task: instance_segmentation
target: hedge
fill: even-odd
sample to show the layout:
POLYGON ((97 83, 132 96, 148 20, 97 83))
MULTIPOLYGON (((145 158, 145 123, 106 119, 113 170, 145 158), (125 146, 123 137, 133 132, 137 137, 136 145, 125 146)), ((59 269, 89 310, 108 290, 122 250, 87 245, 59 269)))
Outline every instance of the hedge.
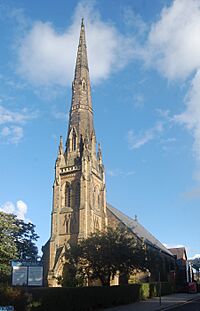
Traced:
MULTIPOLYGON (((27 311, 25 310, 37 311, 89 311, 107 307, 132 303, 140 300, 159 295, 159 288, 157 283, 145 283, 143 284, 134 284, 106 287, 98 286, 94 287, 64 288, 29 288, 21 290, 16 288, 8 288, 4 292, 0 290, 0 305, 14 305, 16 311, 27 311)), ((162 295, 172 293, 172 288, 169 283, 162 283, 161 291, 162 295)))
POLYGON ((74 311, 79 311, 94 310, 98 308, 109 307, 109 306, 127 304, 139 300, 140 285, 137 284, 135 285, 104 287, 91 287, 69 288, 51 288, 35 289, 31 290, 32 296, 32 310, 43 311, 59 310, 74 311))
MULTIPOLYGON (((32 311, 49 311, 58 310, 74 311, 78 311, 95 310, 101 308, 114 306, 132 303, 138 301, 142 299, 146 299, 155 296, 159 296, 159 288, 157 283, 146 283, 142 284, 136 284, 116 286, 106 287, 98 287, 100 286, 92 287, 68 288, 44 288, 32 289, 28 292, 32 294, 32 311)), ((172 293, 173 289, 169 283, 162 283, 161 288, 161 294, 164 295, 172 293)))

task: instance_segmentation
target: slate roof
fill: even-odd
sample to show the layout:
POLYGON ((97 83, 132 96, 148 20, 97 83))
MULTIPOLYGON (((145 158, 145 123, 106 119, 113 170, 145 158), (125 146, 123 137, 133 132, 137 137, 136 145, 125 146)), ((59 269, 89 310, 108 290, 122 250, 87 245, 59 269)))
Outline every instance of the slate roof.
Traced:
POLYGON ((167 255, 173 256, 173 254, 158 240, 147 230, 136 220, 133 219, 123 213, 109 204, 107 202, 107 209, 116 217, 130 229, 132 230, 132 231, 137 237, 142 238, 145 240, 143 241, 149 245, 150 245, 159 249, 163 252, 169 254, 167 255))

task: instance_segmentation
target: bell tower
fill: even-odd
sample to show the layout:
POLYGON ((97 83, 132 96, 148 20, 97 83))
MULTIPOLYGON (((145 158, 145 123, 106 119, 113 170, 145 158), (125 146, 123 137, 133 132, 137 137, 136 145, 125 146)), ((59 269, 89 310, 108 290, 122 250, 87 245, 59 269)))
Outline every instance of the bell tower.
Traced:
POLYGON ((68 243, 77 243, 80 239, 87 238, 90 234, 96 230, 102 231, 106 229, 107 225, 106 199, 105 176, 100 143, 96 151, 96 137, 94 128, 90 81, 87 54, 84 23, 82 18, 80 36, 76 61, 74 79, 72 85, 72 97, 66 143, 66 149, 63 148, 63 142, 61 136, 55 167, 55 178, 53 186, 53 201, 51 221, 51 236, 49 242, 49 261, 47 274, 48 286, 57 286, 56 277, 61 275, 64 263, 63 260, 63 254, 68 243))

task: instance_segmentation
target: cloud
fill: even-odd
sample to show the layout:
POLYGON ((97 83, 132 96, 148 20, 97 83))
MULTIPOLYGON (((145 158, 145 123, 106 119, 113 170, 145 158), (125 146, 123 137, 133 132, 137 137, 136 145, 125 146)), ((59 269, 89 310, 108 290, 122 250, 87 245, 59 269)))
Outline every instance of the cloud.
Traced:
POLYGON ((186 109, 181 114, 174 116, 174 121, 186 127, 191 133, 194 139, 194 154, 198 161, 200 161, 200 77, 200 4, 200 0, 174 0, 171 5, 163 9, 158 20, 152 25, 144 48, 140 50, 140 56, 145 62, 146 66, 156 69, 165 77, 169 80, 173 81, 175 80, 189 83, 189 88, 184 101, 186 109))
POLYGON ((173 1, 171 6, 164 8, 161 13, 160 19, 152 25, 147 41, 146 58, 147 64, 157 68, 163 75, 169 79, 185 79, 200 66, 200 39, 199 35, 200 29, 200 4, 199 0, 180 0, 173 1))
POLYGON ((135 13, 135 11, 130 7, 128 6, 123 8, 123 20, 126 26, 133 28, 136 33, 140 36, 146 32, 147 30, 148 29, 146 24, 143 20, 140 15, 135 13))
POLYGON ((186 110, 182 113, 178 115, 174 116, 174 120, 179 123, 185 125, 187 129, 191 132, 194 138, 194 143, 193 147, 194 153, 198 161, 200 161, 200 68, 199 68, 196 73, 191 83, 190 89, 189 90, 185 99, 186 110))
POLYGON ((111 73, 124 67, 130 60, 132 56, 134 44, 133 43, 134 39, 119 33, 117 29, 110 23, 103 22, 98 11, 92 2, 84 1, 78 4, 75 11, 71 25, 63 31, 57 31, 53 24, 39 21, 35 22, 32 27, 20 41, 18 48, 18 72, 28 81, 37 85, 50 85, 52 84, 64 86, 71 84, 73 76, 75 61, 75 57, 77 49, 80 27, 80 22, 83 15, 85 17, 86 31, 90 72, 92 82, 96 83, 103 79, 108 78, 111 73))
POLYGON ((134 107, 137 108, 141 108, 145 105, 144 104, 145 99, 143 94, 138 94, 134 95, 133 99, 134 107))
POLYGON ((16 206, 13 202, 8 201, 1 205, 0 207, 0 211, 2 212, 14 214, 18 217, 17 218, 24 220, 26 220, 27 208, 28 210, 26 203, 21 200, 19 200, 16 202, 16 206))
POLYGON ((200 187, 195 187, 197 188, 194 188, 190 191, 184 193, 184 197, 186 197, 186 198, 191 200, 195 199, 199 199, 200 197, 200 187))
POLYGON ((130 149, 138 149, 142 147, 144 145, 158 137, 162 133, 163 129, 163 123, 161 122, 157 122, 154 127, 151 128, 139 134, 135 134, 133 130, 129 130, 127 138, 128 138, 128 141, 130 149))
POLYGON ((200 254, 195 254, 193 257, 189 258, 190 260, 195 259, 199 259, 200 258, 200 254))
POLYGON ((106 170, 107 174, 108 175, 112 177, 116 177, 124 175, 122 176, 130 176, 135 174, 135 171, 131 171, 125 172, 119 169, 108 169, 106 170))
POLYGON ((26 203, 21 200, 17 201, 16 205, 17 213, 17 217, 21 219, 25 220, 25 216, 27 212, 27 207, 26 203))
POLYGON ((15 112, 7 109, 1 105, 0 106, 0 124, 11 123, 17 123, 24 124, 24 122, 32 118, 33 118, 33 114, 31 114, 25 109, 24 109, 20 112, 15 112))
POLYGON ((6 143, 17 144, 20 142, 24 135, 23 128, 19 126, 6 126, 5 128, 4 126, 0 132, 0 136, 2 140, 6 141, 6 143))
POLYGON ((57 119, 59 120, 62 119, 66 119, 64 120, 68 119, 68 115, 67 117, 66 112, 58 111, 53 111, 52 114, 56 120, 57 119))
POLYGON ((13 111, 7 109, 1 105, 0 106, 0 134, 1 142, 3 142, 13 144, 18 144, 21 140, 23 138, 24 132, 23 127, 26 122, 31 119, 36 117, 36 113, 32 113, 30 112, 26 109, 22 109, 21 112, 13 111))

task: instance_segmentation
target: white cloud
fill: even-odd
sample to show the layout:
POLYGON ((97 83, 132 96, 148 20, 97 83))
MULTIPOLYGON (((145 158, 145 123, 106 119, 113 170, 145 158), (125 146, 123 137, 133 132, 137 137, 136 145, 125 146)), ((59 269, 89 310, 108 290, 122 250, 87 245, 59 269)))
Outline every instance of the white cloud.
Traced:
POLYGON ((18 144, 21 140, 23 137, 23 128, 19 126, 6 126, 5 128, 4 126, 0 132, 0 137, 2 142, 5 141, 3 142, 14 144, 18 144))
POLYGON ((15 214, 19 219, 26 220, 26 216, 27 210, 28 209, 26 203, 21 200, 18 200, 16 203, 16 205, 13 203, 9 201, 6 202, 0 206, 0 211, 2 212, 15 214))
POLYGON ((23 109, 19 112, 15 111, 12 111, 0 105, 0 134, 1 142, 5 143, 14 144, 18 144, 21 140, 23 138, 24 132, 23 127, 26 122, 31 119, 36 117, 36 114, 30 112, 26 110, 28 109, 23 109))
POLYGON ((57 31, 51 23, 38 21, 33 24, 32 28, 20 42, 19 49, 19 54, 18 72, 26 79, 32 83, 43 85, 55 84, 63 86, 70 84, 72 80, 75 62, 75 58, 78 42, 81 17, 85 16, 86 32, 91 80, 95 83, 108 77, 110 73, 125 66, 132 56, 133 50, 133 39, 120 34, 113 25, 102 21, 98 12, 90 2, 85 1, 78 4, 73 19, 71 26, 63 32, 57 31))
POLYGON ((174 116, 174 121, 184 125, 192 134, 194 138, 194 150, 196 158, 200 161, 200 34, 200 0, 174 0, 170 6, 163 9, 160 16, 159 20, 152 25, 145 47, 146 48, 140 50, 141 54, 140 56, 145 60, 146 65, 156 69, 165 77, 169 80, 177 80, 186 81, 190 78, 191 80, 189 90, 185 98, 185 103, 186 109, 182 114, 174 116))
POLYGON ((21 200, 19 200, 18 202, 17 200, 16 207, 16 213, 18 218, 24 220, 25 220, 25 216, 27 212, 27 207, 26 203, 21 200))
POLYGON ((10 142, 14 144, 18 144, 21 139, 22 139, 24 134, 23 132, 23 128, 18 126, 13 126, 12 129, 12 136, 10 140, 10 142))
POLYGON ((194 188, 191 190, 185 193, 184 192, 184 197, 186 197, 186 198, 191 200, 195 199, 199 199, 200 197, 200 187, 195 187, 197 188, 194 188))
POLYGON ((14 213, 15 211, 15 206, 12 202, 8 201, 6 202, 2 205, 0 207, 0 211, 7 213, 14 213))
POLYGON ((9 127, 5 126, 7 127, 3 127, 1 131, 1 136, 5 137, 9 136, 11 132, 9 127))
POLYGON ((199 259, 200 258, 200 254, 196 254, 192 257, 188 259, 192 260, 190 259, 194 259, 198 258, 199 259))
POLYGON ((200 68, 199 68, 194 77, 191 83, 191 85, 186 97, 185 101, 186 109, 182 114, 174 116, 174 120, 186 126, 187 129, 193 134, 194 140, 194 153, 199 162, 200 160, 200 68))
POLYGON ((126 26, 133 28, 135 32, 137 32, 139 36, 140 36, 147 31, 147 26, 143 20, 142 19, 140 15, 136 14, 136 13, 132 8, 127 6, 128 7, 124 7, 123 12, 123 20, 126 26))
POLYGON ((133 130, 130 130, 128 133, 128 141, 130 149, 138 149, 144 145, 158 137, 162 132, 163 130, 163 125, 161 122, 157 122, 154 127, 151 128, 139 134, 135 134, 133 130))
POLYGON ((31 114, 25 109, 24 109, 20 112, 12 111, 8 109, 7 109, 1 105, 0 106, 0 124, 11 123, 15 123, 22 124, 26 121, 32 118, 33 118, 33 114, 31 114))
POLYGON ((181 79, 186 78, 200 66, 200 35, 199 37, 200 29, 200 4, 199 0, 174 0, 172 5, 163 9, 159 20, 152 25, 147 44, 146 54, 145 54, 147 63, 155 67, 162 72, 163 75, 170 79, 182 78, 181 79))

